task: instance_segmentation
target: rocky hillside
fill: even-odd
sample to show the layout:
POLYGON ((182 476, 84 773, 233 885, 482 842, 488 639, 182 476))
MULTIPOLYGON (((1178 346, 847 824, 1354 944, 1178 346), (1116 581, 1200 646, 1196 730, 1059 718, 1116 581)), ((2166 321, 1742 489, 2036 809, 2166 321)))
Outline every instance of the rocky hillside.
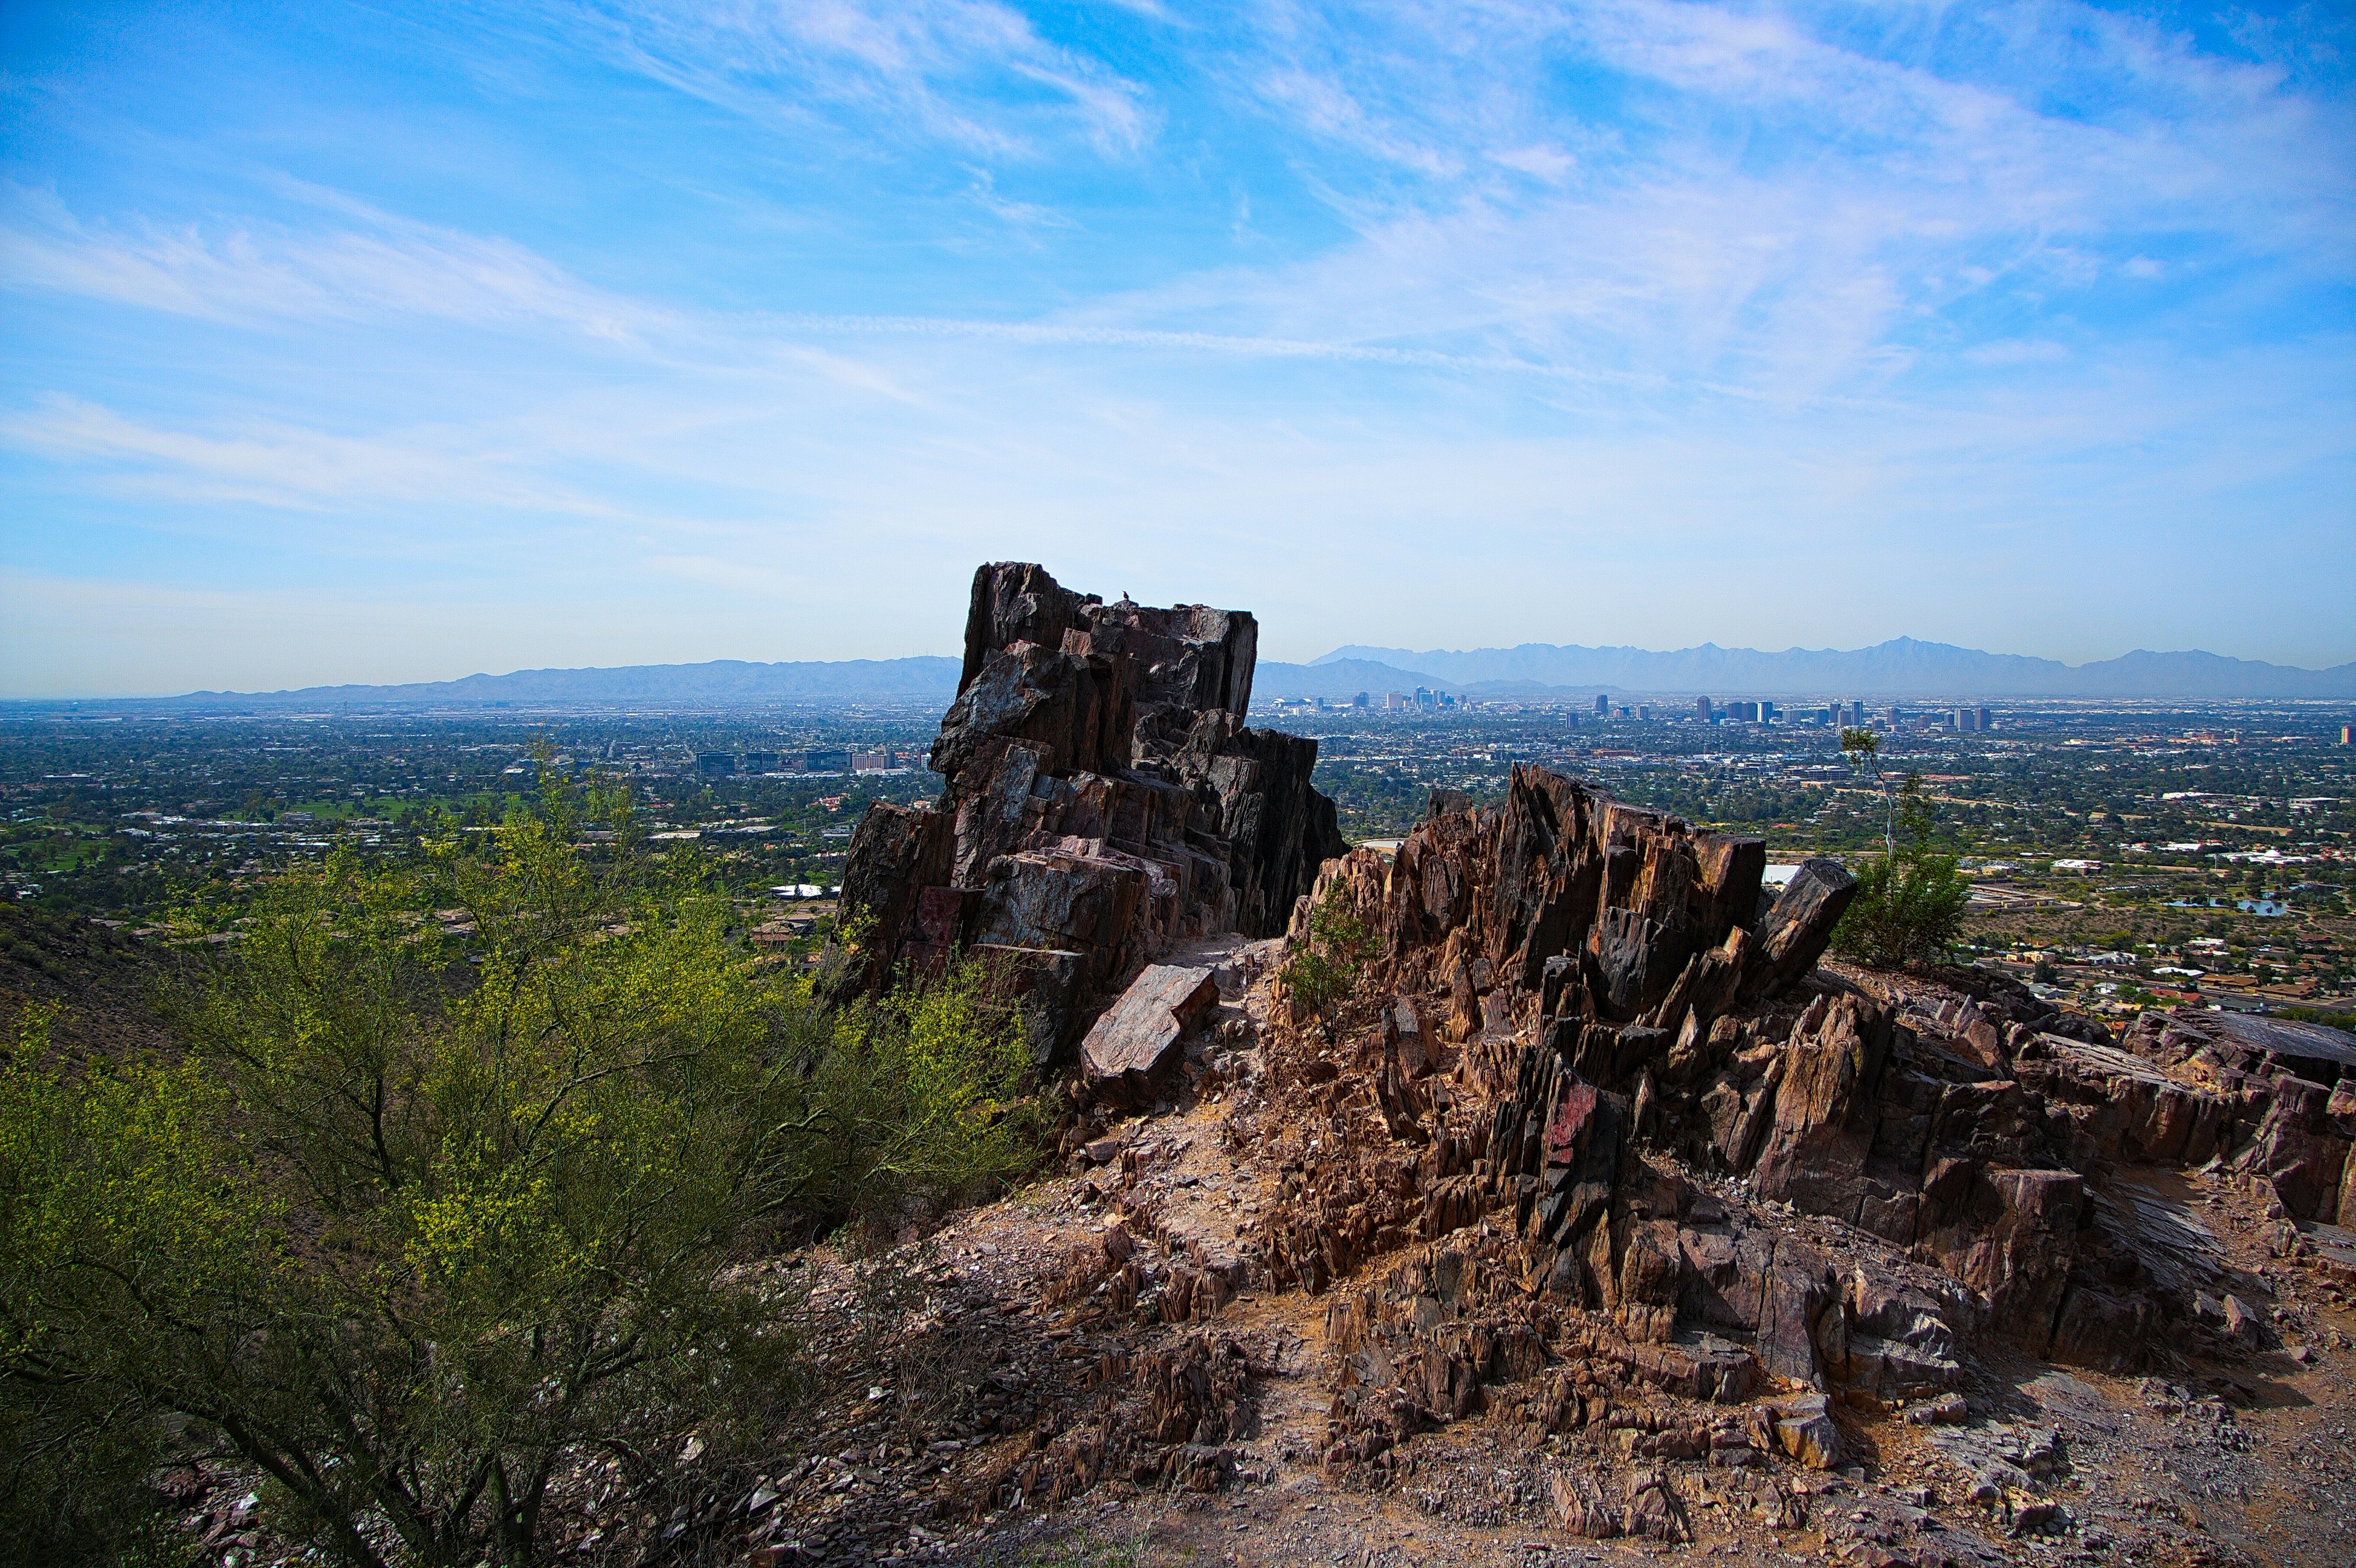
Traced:
MULTIPOLYGON (((875 807, 854 838, 845 895, 864 943, 854 986, 979 953, 1023 1007, 1061 1122, 1050 1171, 881 1257, 808 1249, 756 1265, 809 1326, 811 1405, 758 1470, 701 1468, 700 1442, 648 1484, 620 1456, 585 1455, 548 1504, 568 1560, 624 1563, 1571 1563, 1692 1551, 1730 1563, 2336 1564, 2356 1555, 2356 1039, 2328 1029, 2201 1012, 2147 1014, 2121 1038, 1981 971, 1888 975, 1821 961, 1853 886, 1837 862, 1810 861, 1771 899, 1761 843, 1615 802, 1580 780, 1523 767, 1496 807, 1442 794, 1394 854, 1344 851, 1309 779, 1314 744, 1246 725, 1257 631, 1241 612, 1105 605, 1019 564, 978 573, 960 689, 933 755, 948 785, 926 808, 875 807)), ((237 1541, 238 1503, 191 1483, 189 1518, 209 1544, 237 1541)))
POLYGON ((1525 767, 1497 808, 1442 796, 1398 852, 1328 858, 1279 940, 1230 916, 1243 811, 1230 700, 1248 653, 1218 622, 1147 667, 1166 695, 1123 759, 1102 723, 1130 680, 1035 568, 991 567, 978 579, 965 692, 943 725, 952 782, 939 807, 862 827, 863 896, 899 959, 1019 928, 1027 951, 1057 952, 1049 882, 1138 861, 1167 915, 1098 922, 1042 1051, 1072 1065, 1063 1174, 897 1256, 907 1305, 879 1319, 830 1259, 816 1263, 869 1343, 842 1359, 843 1398, 810 1454, 734 1505, 760 1562, 1012 1559, 1081 1538, 1226 1562, 1592 1561, 1632 1544, 1696 1544, 1743 1561, 1817 1550, 1840 1562, 2347 1562, 2356 1484, 2345 1442, 2356 1271, 2356 1041, 2330 1031, 2211 1014, 2149 1015, 2123 1039, 1977 971, 1901 977, 1820 962, 1852 887, 1837 863, 1815 860, 1770 900, 1761 843, 1616 803, 1579 781, 1525 767), (1345 916, 1368 936, 1345 996, 1312 996, 1284 963, 1345 916), (1073 834, 1073 800, 1153 800, 1176 779, 1165 826, 1073 834), (1204 851, 1226 875, 1198 877, 1179 849, 1204 851), (1214 740, 1173 769, 1178 735, 1214 740))
MULTIPOLYGON (((1578 1563, 1679 1544, 1732 1562, 2340 1563, 2352 1548, 2356 1251, 2347 1231, 2295 1214, 2285 1159, 2333 1152, 2340 1132, 2283 1136, 2302 1058, 2215 1030, 2216 1015, 2167 1018, 2111 1047, 1997 979, 1965 972, 1928 979, 1815 967, 1771 997, 1710 1009, 1700 981, 1769 946, 1741 926, 1687 958, 1667 993, 1610 991, 1604 942, 1579 953, 1587 978, 1525 991, 1494 937, 1502 813, 1444 812, 1388 866, 1361 855, 1326 871, 1384 917, 1387 943, 1355 997, 1323 1020, 1301 1012, 1276 976, 1285 944, 1225 939, 1164 955, 1213 984, 1215 1000, 1170 1038, 1158 1100, 1141 1114, 1088 1102, 1063 1141, 1064 1172, 862 1271, 821 1252, 806 1262, 845 1333, 835 1402, 805 1452, 735 1506, 757 1562, 1578 1563), (888 1322, 873 1317, 879 1274, 905 1292, 888 1322)), ((1660 822, 1643 848, 1655 867, 1699 843, 1660 822)))

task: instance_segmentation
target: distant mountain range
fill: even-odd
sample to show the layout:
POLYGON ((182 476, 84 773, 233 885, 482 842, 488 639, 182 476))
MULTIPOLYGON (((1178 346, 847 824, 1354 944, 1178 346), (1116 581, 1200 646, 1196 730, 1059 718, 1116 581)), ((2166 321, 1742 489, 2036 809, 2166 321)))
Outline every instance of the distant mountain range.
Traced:
MULTIPOLYGON (((1349 671, 1340 682, 1355 693, 1374 669, 1386 668, 1476 696, 1574 690, 1738 695, 2216 698, 2356 698, 2356 662, 2319 671, 2224 657, 2202 651, 2131 652, 2118 658, 2074 666, 2047 659, 1999 654, 1903 638, 1855 650, 1794 649, 1780 652, 1703 646, 1672 651, 1532 644, 1508 649, 1423 651, 1361 646, 1343 647, 1304 667, 1264 666, 1255 690, 1280 695, 1270 682, 1274 670, 1349 671)), ((1301 695, 1343 695, 1320 683, 1301 695)))
POLYGON ((962 665, 957 657, 922 656, 894 660, 761 663, 733 660, 682 664, 517 671, 502 675, 477 674, 452 681, 391 685, 338 685, 259 693, 198 692, 177 697, 114 700, 102 703, 42 703, 43 708, 93 706, 177 711, 316 711, 343 708, 399 709, 493 706, 641 705, 668 708, 861 703, 946 704, 954 697, 962 665))
MULTIPOLYGON (((1606 692, 1737 696, 2241 698, 2356 699, 2356 662, 2314 671, 2195 652, 2136 652, 2083 666, 1901 638, 1864 650, 1764 651, 1709 646, 1670 651, 1537 644, 1463 651, 1345 647, 1307 664, 1261 661, 1255 681, 1255 697, 1350 697, 1425 686, 1474 698, 1559 698, 1606 692)), ((197 712, 267 712, 511 706, 627 706, 689 708, 862 703, 945 707, 954 697, 962 663, 953 657, 921 656, 894 660, 761 663, 742 661, 521 671, 412 684, 323 686, 270 693, 197 692, 176 697, 9 703, 18 709, 197 712)))

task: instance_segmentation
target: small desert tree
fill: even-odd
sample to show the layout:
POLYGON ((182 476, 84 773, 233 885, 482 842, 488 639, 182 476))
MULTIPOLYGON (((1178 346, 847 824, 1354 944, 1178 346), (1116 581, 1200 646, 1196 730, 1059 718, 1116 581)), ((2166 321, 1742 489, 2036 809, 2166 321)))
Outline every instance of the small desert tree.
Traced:
POLYGON ((1938 852, 1934 816, 1918 774, 1910 774, 1891 797, 1891 823, 1885 854, 1868 862, 1857 874, 1858 889, 1834 936, 1835 950, 1878 968, 1911 968, 1944 954, 1960 934, 1971 890, 1954 856, 1938 852), (1906 836, 1902 847, 1896 840, 1901 830, 1906 836))
POLYGON ((1337 878, 1312 908, 1307 936, 1293 942, 1277 975, 1291 1000, 1321 1022, 1355 990, 1360 974, 1375 949, 1375 938, 1364 918, 1351 907, 1347 886, 1337 878))
POLYGON ((1857 776, 1869 779, 1885 801, 1885 853, 1894 855, 1896 848, 1895 801, 1894 792, 1879 761, 1879 736, 1869 728, 1844 726, 1840 733, 1840 744, 1844 757, 1857 776))

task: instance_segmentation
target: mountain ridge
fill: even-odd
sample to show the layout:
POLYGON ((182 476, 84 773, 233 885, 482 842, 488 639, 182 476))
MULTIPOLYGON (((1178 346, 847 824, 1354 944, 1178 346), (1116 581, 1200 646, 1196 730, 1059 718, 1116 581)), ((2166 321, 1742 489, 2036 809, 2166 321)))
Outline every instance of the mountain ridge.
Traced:
POLYGON ((1311 662, 1310 669, 1346 662, 1379 664, 1467 690, 1494 682, 1532 683, 1558 688, 1731 694, 1745 691, 1866 695, 2356 698, 2356 661, 2318 671, 2231 658, 2198 650, 2135 650, 2116 658, 2073 666, 2058 660, 1900 638, 1857 650, 1801 649, 1773 652, 1707 644, 1674 650, 1526 643, 1512 648, 1421 650, 1347 644, 1311 662))
MULTIPOLYGON (((1614 692, 1675 694, 1922 697, 2356 698, 2356 662, 2316 671, 2194 651, 2139 650, 2083 666, 1902 638, 1857 650, 1793 649, 1777 652, 1706 645, 1671 651, 1529 643, 1508 649, 1421 651, 1348 644, 1306 664, 1262 660, 1253 687, 1258 697, 1347 697, 1427 686, 1463 697, 1556 699, 1614 692)), ((764 662, 725 660, 691 663, 524 670, 439 682, 313 686, 270 692, 201 691, 160 697, 4 700, 0 707, 48 711, 294 710, 329 707, 398 708, 550 704, 714 706, 859 703, 946 705, 955 695, 961 660, 929 654, 898 659, 764 662)))
POLYGON ((316 686, 262 693, 201 691, 164 697, 18 700, 16 706, 162 709, 246 706, 271 709, 334 706, 420 707, 504 703, 703 703, 947 701, 953 696, 962 666, 958 658, 935 655, 887 660, 761 662, 724 660, 692 663, 525 670, 498 674, 478 673, 444 682, 316 686))

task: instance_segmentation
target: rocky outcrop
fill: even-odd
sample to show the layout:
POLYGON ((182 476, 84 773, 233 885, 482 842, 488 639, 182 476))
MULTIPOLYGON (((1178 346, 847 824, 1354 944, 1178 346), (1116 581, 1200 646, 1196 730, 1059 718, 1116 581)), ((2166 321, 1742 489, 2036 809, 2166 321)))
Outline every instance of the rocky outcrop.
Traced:
MULTIPOLYGON (((2246 1174, 2296 1217, 2332 1218, 2356 1190, 2356 1040, 2204 1014, 2149 1015, 2121 1042, 2001 976, 1966 969, 1895 976, 1819 965, 1854 884, 1837 863, 1811 861, 1772 903, 1762 897, 1760 843, 1616 803, 1568 778, 1520 766, 1494 808, 1441 795, 1390 859, 1359 851, 1326 868, 1312 898, 1347 904, 1377 937, 1356 1001, 1318 1028, 1286 1113, 1306 1132, 1280 1201, 1259 1227, 1256 1267, 1273 1283, 1339 1295, 1328 1329, 1351 1362, 1333 1434, 1343 1462, 1372 1464, 1417 1428, 1478 1407, 1541 1340, 1551 1366, 1574 1357, 1685 1400, 1737 1401, 1787 1388, 1760 1445, 1819 1465, 1838 1459, 1832 1408, 1951 1410, 1976 1337, 2050 1359, 2126 1371, 2169 1354, 2171 1333, 2236 1343, 2211 1238, 2198 1214, 2138 1181, 2138 1171, 2217 1162, 2246 1174)), ((1519 1395, 1544 1425, 1592 1421, 1585 1392, 1565 1401, 1519 1395)), ((1608 1512, 1585 1494, 1564 1493, 1566 1514, 1598 1529, 1608 1512)))
MULTIPOLYGON (((1065 591, 1037 567, 987 567, 977 578, 964 684, 933 755, 948 785, 930 810, 873 812, 854 842, 849 900, 870 919, 870 976, 968 950, 987 957, 1067 1046, 1096 1005, 1138 977, 1081 1048, 1098 1102, 1150 1101, 1215 987, 1203 971, 1152 962, 1188 938, 1227 929, 1309 935, 1312 909, 1332 898, 1373 934, 1355 993, 1334 1007, 1260 991, 1268 1098, 1224 1123, 1221 1139, 1278 1171, 1267 1208, 1237 1218, 1235 1251, 1176 1259, 1151 1283, 1108 1240, 1084 1248, 1060 1299, 1180 1326, 1209 1324, 1248 1287, 1321 1294, 1334 1378, 1322 1462, 1378 1482, 1412 1474, 1417 1436, 1493 1409, 1611 1459, 1618 1486, 1563 1476, 1550 1498, 1569 1530, 1678 1541, 1689 1530, 1667 1467, 1842 1466, 1859 1421, 1897 1412, 1942 1426, 1961 1421, 1975 1345, 2124 1372, 2199 1343, 2248 1355, 2268 1343, 2263 1299, 2159 1169, 2232 1171, 2287 1220, 2356 1216, 2356 1043, 2329 1031, 2190 1012, 2147 1015, 2122 1038, 1976 969, 1888 975, 1824 961, 1856 885, 1837 861, 1812 859, 1771 899, 1762 843, 1615 801, 1573 779, 1522 765, 1493 807, 1442 791, 1394 855, 1343 851, 1306 743, 1244 726, 1254 636, 1248 616, 1106 604, 1065 591)), ((1208 1353, 1147 1368, 1149 1432, 1194 1484, 1215 1485, 1229 1401, 1208 1353)), ((1065 1142, 1080 1167, 1130 1182, 1142 1156, 1094 1122, 1065 1142)), ((1152 1235, 1151 1210, 1123 1199, 1123 1225, 1152 1235)))
POLYGON ((875 804, 854 833, 843 877, 843 906, 861 944, 848 987, 877 987, 904 967, 923 972, 969 950, 990 961, 1023 1004, 1043 1060, 1070 1047, 1096 1004, 1141 964, 1186 940, 1228 931, 1268 937, 1282 930, 1321 864, 1344 853, 1332 802, 1311 787, 1315 742, 1247 725, 1258 629, 1250 614, 1194 606, 1156 608, 1073 593, 1034 564, 995 564, 976 572, 966 632, 963 679, 929 758, 946 782, 937 800, 913 807, 875 804))
POLYGON ((2186 1086, 2179 1092, 2200 1095, 2201 1111, 2221 1129, 2215 1139, 2191 1139, 2183 1158, 2188 1162, 2227 1150, 2236 1169, 2269 1181, 2284 1207, 2295 1217, 2347 1226, 2356 1222, 2356 1039, 2336 1029, 2300 1021, 2181 1009, 2141 1015, 2122 1046, 2168 1081, 2186 1086))

